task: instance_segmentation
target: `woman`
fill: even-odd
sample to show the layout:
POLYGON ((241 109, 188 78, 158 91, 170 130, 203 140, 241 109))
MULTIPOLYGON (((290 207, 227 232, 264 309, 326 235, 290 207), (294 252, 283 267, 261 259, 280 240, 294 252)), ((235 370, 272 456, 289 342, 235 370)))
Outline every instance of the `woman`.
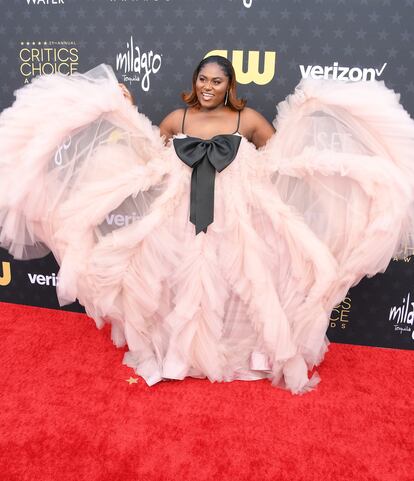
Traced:
POLYGON ((99 327, 109 321, 115 344, 130 347, 123 360, 151 385, 165 379, 182 379, 187 376, 207 377, 212 381, 267 379, 298 394, 312 389, 320 380, 315 372, 309 380, 307 372, 320 363, 328 345, 325 335, 331 310, 361 277, 385 270, 392 256, 405 254, 413 245, 411 214, 414 200, 413 122, 402 109, 395 94, 378 83, 343 84, 330 81, 305 81, 279 109, 278 131, 236 97, 234 71, 227 60, 215 57, 203 60, 193 75, 193 91, 183 97, 189 108, 168 114, 158 129, 126 102, 109 67, 102 66, 84 75, 42 77, 17 93, 17 101, 0 117, 0 243, 21 259, 44 252, 46 244, 60 263, 58 294, 62 304, 78 298, 99 327), (42 123, 32 124, 42 107, 42 123))

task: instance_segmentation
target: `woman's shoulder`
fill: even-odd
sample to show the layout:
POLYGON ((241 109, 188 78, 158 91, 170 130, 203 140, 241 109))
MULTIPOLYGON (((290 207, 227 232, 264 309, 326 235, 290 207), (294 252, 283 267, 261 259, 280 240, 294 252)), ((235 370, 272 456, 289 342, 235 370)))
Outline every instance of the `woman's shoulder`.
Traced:
POLYGON ((240 125, 240 130, 247 139, 256 145, 257 148, 263 146, 275 132, 273 125, 259 112, 249 107, 245 107, 241 112, 240 125))
POLYGON ((241 122, 245 128, 250 129, 255 129, 267 128, 271 125, 265 117, 260 113, 252 108, 248 107, 244 107, 241 113, 241 122))
POLYGON ((186 109, 184 108, 180 108, 175 110, 174 110, 167 114, 164 118, 162 122, 162 123, 166 121, 169 123, 171 123, 175 122, 179 120, 181 121, 182 119, 186 109))
POLYGON ((250 120, 256 121, 259 119, 264 119, 263 115, 254 109, 250 107, 244 107, 241 111, 241 117, 242 115, 245 119, 250 120))
POLYGON ((182 123, 186 108, 179 108, 167 114, 160 124, 161 135, 165 135, 167 139, 175 135, 181 131, 182 123))

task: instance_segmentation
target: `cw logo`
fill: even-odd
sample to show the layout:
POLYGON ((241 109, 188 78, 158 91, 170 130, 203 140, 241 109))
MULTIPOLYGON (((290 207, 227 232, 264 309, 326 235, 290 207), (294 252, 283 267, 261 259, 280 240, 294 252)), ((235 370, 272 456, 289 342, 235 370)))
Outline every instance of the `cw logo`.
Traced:
POLYGON ((2 262, 2 274, 0 277, 0 287, 4 287, 9 285, 11 282, 11 267, 9 262, 2 262))
MULTIPOLYGON (((255 83, 259 85, 264 85, 270 83, 275 75, 276 61, 276 52, 272 51, 266 51, 264 55, 264 67, 262 72, 259 71, 260 51, 249 51, 248 54, 247 71, 244 71, 244 51, 240 50, 232 50, 232 63, 236 73, 236 79, 241 84, 255 83)), ((213 55, 217 55, 228 58, 228 50, 214 50, 209 52, 205 56, 205 58, 213 55)))

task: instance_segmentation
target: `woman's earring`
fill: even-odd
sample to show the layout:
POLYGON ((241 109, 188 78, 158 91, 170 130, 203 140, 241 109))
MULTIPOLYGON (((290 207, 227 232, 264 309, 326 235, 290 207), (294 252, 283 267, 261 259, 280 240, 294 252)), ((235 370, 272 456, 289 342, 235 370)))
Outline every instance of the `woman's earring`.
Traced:
POLYGON ((227 105, 228 101, 228 99, 229 91, 226 91, 226 93, 224 105, 227 105))

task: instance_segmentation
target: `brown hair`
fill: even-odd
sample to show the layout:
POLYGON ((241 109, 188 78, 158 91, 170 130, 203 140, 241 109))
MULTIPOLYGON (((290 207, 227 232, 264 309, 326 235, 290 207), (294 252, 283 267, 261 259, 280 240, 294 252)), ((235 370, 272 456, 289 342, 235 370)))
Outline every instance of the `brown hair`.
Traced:
POLYGON ((182 92, 182 98, 186 104, 190 107, 200 108, 200 104, 197 97, 196 90, 196 84, 197 78, 202 68, 209 63, 217 63, 225 75, 229 80, 228 95, 227 106, 233 110, 242 111, 246 104, 246 99, 238 99, 236 93, 236 75, 232 63, 224 57, 216 55, 212 55, 203 59, 194 70, 192 78, 192 88, 191 92, 182 92))

